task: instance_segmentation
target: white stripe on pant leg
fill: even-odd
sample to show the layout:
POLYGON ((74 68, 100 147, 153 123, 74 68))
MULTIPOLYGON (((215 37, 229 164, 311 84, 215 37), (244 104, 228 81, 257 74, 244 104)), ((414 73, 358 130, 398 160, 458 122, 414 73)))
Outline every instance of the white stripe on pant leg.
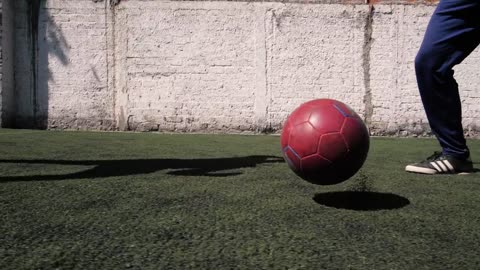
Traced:
POLYGON ((434 162, 430 162, 430 163, 438 172, 442 172, 441 168, 434 162))

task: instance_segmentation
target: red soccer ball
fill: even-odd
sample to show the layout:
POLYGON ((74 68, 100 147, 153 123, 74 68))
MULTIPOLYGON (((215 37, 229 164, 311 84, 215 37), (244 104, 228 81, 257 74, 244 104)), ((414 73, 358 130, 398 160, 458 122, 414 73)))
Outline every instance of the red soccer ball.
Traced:
POLYGON ((291 113, 284 125, 281 137, 281 145, 284 158, 292 170, 299 176, 309 182, 320 185, 336 184, 346 180, 354 175, 362 166, 367 156, 369 148, 369 132, 363 121, 352 109, 342 102, 330 99, 318 99, 304 103, 291 113))

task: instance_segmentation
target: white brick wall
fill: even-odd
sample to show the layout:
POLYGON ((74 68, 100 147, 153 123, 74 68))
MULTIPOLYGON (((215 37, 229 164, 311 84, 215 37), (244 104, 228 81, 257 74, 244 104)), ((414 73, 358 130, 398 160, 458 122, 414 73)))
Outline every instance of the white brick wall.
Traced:
POLYGON ((33 81, 32 76, 33 72, 32 67, 32 56, 30 28, 28 17, 28 6, 26 0, 18 0, 14 1, 15 17, 14 15, 15 34, 15 50, 14 71, 15 93, 15 126, 26 127, 30 127, 34 125, 34 112, 35 108, 34 103, 33 81))
MULTIPOLYGON (((420 45, 430 17, 435 9, 431 6, 393 5, 381 5, 376 7, 374 18, 373 39, 371 54, 371 85, 373 96, 374 111, 371 126, 373 133, 393 135, 424 135, 428 129, 428 123, 418 94, 418 90, 414 72, 414 59, 420 45)), ((464 127, 468 135, 478 135, 478 126, 479 122, 478 114, 480 107, 478 103, 480 95, 478 88, 480 84, 480 73, 479 64, 480 52, 478 48, 466 61, 456 67, 456 78, 458 82, 463 102, 464 127)))
MULTIPOLYGON (((434 6, 417 5, 376 5, 372 19, 367 5, 251 3, 243 2, 181 2, 128 0, 111 9, 105 2, 94 2, 90 0, 48 0, 41 11, 39 31, 38 98, 40 111, 44 111, 51 128, 71 128, 135 130, 247 132, 279 129, 290 111, 306 100, 325 97, 339 99, 349 104, 360 114, 367 117, 373 134, 408 135, 425 135, 428 129, 415 81, 413 61, 434 6)), ((480 124, 476 116, 480 107, 477 101, 480 95, 476 89, 480 84, 478 61, 480 56, 477 50, 468 60, 457 68, 457 76, 464 101, 465 129, 469 135, 478 135, 480 124)), ((26 62, 19 55, 17 77, 27 76, 26 62)), ((20 93, 26 89, 26 80, 16 86, 20 93)), ((23 33, 20 26, 16 42, 21 42, 23 33)))
POLYGON ((372 102, 374 106, 371 127, 373 133, 386 133, 390 135, 399 134, 403 135, 412 134, 421 135, 426 132, 428 125, 418 92, 414 68, 414 59, 420 45, 433 8, 429 6, 411 6, 399 5, 395 6, 381 5, 376 7, 374 15, 371 56, 371 76, 372 102))
POLYGON ((362 57, 365 44, 365 38, 364 31, 369 8, 365 5, 295 5, 279 6, 270 10, 266 15, 267 31, 267 70, 268 100, 268 124, 276 129, 280 128, 285 118, 300 104, 310 99, 323 98, 332 98, 344 101, 363 116, 365 107, 364 103, 365 87, 363 78, 364 73, 362 57))
POLYGON ((109 79, 107 64, 107 46, 107 21, 105 3, 94 3, 89 0, 61 1, 48 0, 41 10, 39 28, 38 91, 39 95, 47 95, 47 97, 38 99, 49 102, 42 102, 40 110, 47 113, 50 127, 71 128, 110 129, 114 128, 113 118, 114 94, 107 84, 109 79))
POLYGON ((15 53, 14 38, 14 0, 2 0, 2 15, 1 56, 2 60, 1 77, 1 92, 0 96, 1 104, 1 126, 11 126, 13 122, 15 114, 14 83, 14 57, 15 53))
POLYGON ((254 130, 255 76, 255 16, 253 6, 243 3, 175 3, 147 2, 140 4, 135 0, 120 5, 115 14, 122 18, 122 27, 118 27, 115 32, 121 34, 116 39, 116 46, 125 48, 115 53, 123 53, 122 71, 124 82, 126 91, 118 95, 127 95, 127 100, 120 112, 127 117, 127 126, 134 129, 163 130, 237 130, 254 130))

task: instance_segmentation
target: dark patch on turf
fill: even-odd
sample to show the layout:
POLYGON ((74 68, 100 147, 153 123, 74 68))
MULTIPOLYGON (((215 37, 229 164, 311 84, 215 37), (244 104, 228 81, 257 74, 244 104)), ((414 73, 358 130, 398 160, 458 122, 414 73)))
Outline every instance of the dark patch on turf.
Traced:
POLYGON ((343 191, 339 192, 335 192, 319 193, 315 194, 313 200, 319 204, 330 207, 344 209, 364 211, 391 210, 401 208, 406 206, 411 203, 408 199, 398 195, 389 193, 384 193, 365 191, 343 191))
POLYGON ((201 169, 185 169, 181 170, 177 170, 168 172, 167 174, 172 175, 193 176, 201 176, 220 177, 224 177, 240 175, 243 173, 241 172, 216 172, 218 171, 211 172, 201 169))
POLYGON ((155 173, 164 170, 168 170, 168 174, 172 175, 191 176, 226 177, 238 175, 243 173, 238 169, 250 168, 254 168, 261 164, 281 163, 284 162, 283 158, 275 156, 267 156, 256 155, 252 156, 216 158, 194 159, 138 159, 116 160, 45 160, 41 159, 37 160, 0 160, 0 163, 29 164, 60 165, 77 165, 94 166, 94 167, 80 172, 65 174, 17 176, 0 176, 0 182, 27 181, 58 180, 87 179, 126 176, 155 173))

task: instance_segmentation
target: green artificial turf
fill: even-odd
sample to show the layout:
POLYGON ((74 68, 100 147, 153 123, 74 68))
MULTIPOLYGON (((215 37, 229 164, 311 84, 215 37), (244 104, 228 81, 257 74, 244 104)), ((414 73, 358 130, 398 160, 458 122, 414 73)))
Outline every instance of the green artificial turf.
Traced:
MULTIPOLYGON (((424 158, 439 148, 432 139, 372 139, 369 156, 363 168, 352 178, 338 185, 318 186, 307 183, 291 172, 281 157, 278 136, 203 135, 184 135, 121 133, 61 132, 2 129, 0 133, 0 269, 301 269, 480 269, 480 173, 463 176, 428 176, 404 173, 404 167, 407 163, 424 158)), ((480 141, 469 141, 474 160, 480 160, 480 141)))

